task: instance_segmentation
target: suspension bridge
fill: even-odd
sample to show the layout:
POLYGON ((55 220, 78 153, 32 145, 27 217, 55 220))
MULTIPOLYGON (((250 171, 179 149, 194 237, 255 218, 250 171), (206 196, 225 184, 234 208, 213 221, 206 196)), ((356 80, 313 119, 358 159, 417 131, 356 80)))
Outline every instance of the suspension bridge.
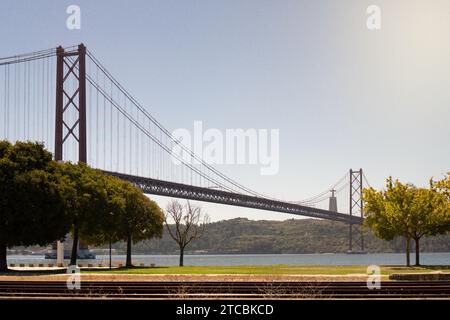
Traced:
MULTIPOLYGON (((0 58, 0 139, 32 141, 40 141, 51 151, 57 161, 81 161, 106 173, 134 183, 145 193, 250 208, 343 222, 349 225, 349 251, 353 251, 353 226, 363 224, 362 187, 367 181, 362 170, 350 170, 336 183, 318 195, 302 201, 284 201, 262 194, 239 183, 207 163, 175 137, 127 90, 112 75, 84 45, 75 46, 54 48, 0 58), (348 213, 338 212, 336 194, 348 191, 348 213), (182 150, 184 157, 171 152, 175 146, 182 150), (328 208, 321 208, 319 204, 328 202, 328 208)), ((358 246, 363 252, 364 244, 362 235, 358 235, 358 246)))

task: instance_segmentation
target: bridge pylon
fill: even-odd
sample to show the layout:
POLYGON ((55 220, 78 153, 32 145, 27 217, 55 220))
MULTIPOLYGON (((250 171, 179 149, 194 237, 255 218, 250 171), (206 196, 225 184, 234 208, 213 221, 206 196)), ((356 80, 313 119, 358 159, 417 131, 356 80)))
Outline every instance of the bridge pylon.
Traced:
MULTIPOLYGON (((349 204, 349 212, 350 216, 359 216, 364 219, 363 194, 363 169, 355 170, 349 169, 349 176, 350 181, 349 188, 350 186, 349 204)), ((359 228, 359 232, 355 233, 353 229, 353 225, 350 221, 349 226, 349 242, 348 253, 364 253, 364 240, 363 229, 362 224, 359 228), (354 252, 354 244, 357 244, 359 248, 354 252)))
POLYGON ((63 161, 63 151, 64 145, 70 137, 74 138, 78 144, 78 161, 87 163, 86 110, 86 74, 85 67, 86 47, 81 43, 77 50, 66 52, 61 46, 57 48, 56 53, 57 58, 56 79, 56 103, 55 126, 55 161, 63 161), (72 119, 72 123, 68 123, 69 119, 64 115, 70 112, 69 108, 72 108, 78 118, 72 119), (69 86, 64 84, 69 83, 72 77, 78 85, 69 92, 69 86), (71 56, 74 58, 72 62, 71 56))
MULTIPOLYGON (((70 138, 74 138, 78 146, 78 162, 87 163, 86 104, 86 48, 83 44, 79 44, 76 50, 66 51, 60 45, 56 50, 56 80, 55 137, 55 151, 54 156, 56 161, 64 161, 63 157, 64 146, 70 138), (69 85, 74 79, 76 84, 75 89, 69 85), (67 115, 72 115, 72 117, 66 116, 67 115)), ((58 241, 57 246, 57 259, 58 263, 62 262, 64 258, 60 255, 65 253, 62 248, 62 244, 58 241)), ((85 255, 88 248, 80 239, 79 246, 79 255, 85 255)))

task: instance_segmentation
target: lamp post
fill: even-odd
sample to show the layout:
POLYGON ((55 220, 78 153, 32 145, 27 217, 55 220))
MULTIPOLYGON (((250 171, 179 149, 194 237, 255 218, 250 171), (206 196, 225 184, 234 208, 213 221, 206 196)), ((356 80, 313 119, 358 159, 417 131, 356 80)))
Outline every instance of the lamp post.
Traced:
POLYGON ((114 215, 114 213, 113 212, 109 212, 110 218, 110 224, 109 241, 109 268, 111 271, 112 267, 112 232, 113 226, 112 219, 114 215))
POLYGON ((112 267, 112 243, 111 234, 110 232, 109 247, 109 268, 111 271, 112 267))

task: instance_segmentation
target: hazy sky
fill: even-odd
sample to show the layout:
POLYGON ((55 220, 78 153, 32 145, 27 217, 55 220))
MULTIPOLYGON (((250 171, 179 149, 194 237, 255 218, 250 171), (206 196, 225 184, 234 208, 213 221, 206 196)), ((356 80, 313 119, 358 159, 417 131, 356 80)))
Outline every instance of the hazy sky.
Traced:
MULTIPOLYGON (((324 190, 351 168, 358 169, 362 166, 373 187, 382 187, 386 177, 390 175, 417 185, 425 185, 431 176, 440 177, 450 169, 450 1, 441 0, 370 0, 311 0, 155 1, 3 1, 0 13, 0 57, 62 45, 66 46, 84 42, 109 70, 161 122, 169 129, 183 128, 192 129, 195 120, 201 120, 207 128, 280 129, 280 172, 273 176, 261 176, 257 166, 218 166, 230 177, 258 191, 287 200, 301 200, 324 190), (381 30, 371 31, 366 28, 366 9, 371 3, 381 7, 381 30), (81 7, 81 30, 67 30, 65 23, 67 18, 66 7, 74 3, 81 7)), ((216 205, 202 204, 214 221, 241 216, 256 219, 288 219, 290 215, 216 205)), ((338 199, 339 203, 347 203, 347 199, 338 199)))

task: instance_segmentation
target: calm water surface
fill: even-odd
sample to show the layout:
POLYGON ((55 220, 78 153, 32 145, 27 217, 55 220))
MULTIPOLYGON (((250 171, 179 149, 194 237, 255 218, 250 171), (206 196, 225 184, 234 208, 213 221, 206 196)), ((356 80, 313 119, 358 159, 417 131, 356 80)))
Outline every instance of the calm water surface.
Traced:
MULTIPOLYGON (((224 266, 251 265, 274 265, 278 264, 299 265, 369 265, 373 264, 384 265, 405 265, 405 255, 400 253, 381 253, 379 254, 273 254, 257 254, 251 255, 247 254, 237 255, 185 255, 185 265, 200 266, 213 266, 217 265, 224 266)), ((161 266, 166 266, 177 265, 179 257, 176 255, 133 255, 133 264, 144 263, 147 265, 153 264, 161 266)), ((450 252, 445 253, 421 253, 421 265, 450 265, 450 252)), ((44 259, 44 256, 20 255, 8 255, 8 263, 55 263, 56 260, 44 259)), ((105 255, 97 255, 97 260, 79 260, 79 263, 100 263, 107 264, 109 261, 109 256, 105 255)), ((121 263, 125 261, 126 255, 113 255, 113 261, 117 263, 121 263)), ((414 253, 411 256, 411 262, 414 263, 414 253)))

